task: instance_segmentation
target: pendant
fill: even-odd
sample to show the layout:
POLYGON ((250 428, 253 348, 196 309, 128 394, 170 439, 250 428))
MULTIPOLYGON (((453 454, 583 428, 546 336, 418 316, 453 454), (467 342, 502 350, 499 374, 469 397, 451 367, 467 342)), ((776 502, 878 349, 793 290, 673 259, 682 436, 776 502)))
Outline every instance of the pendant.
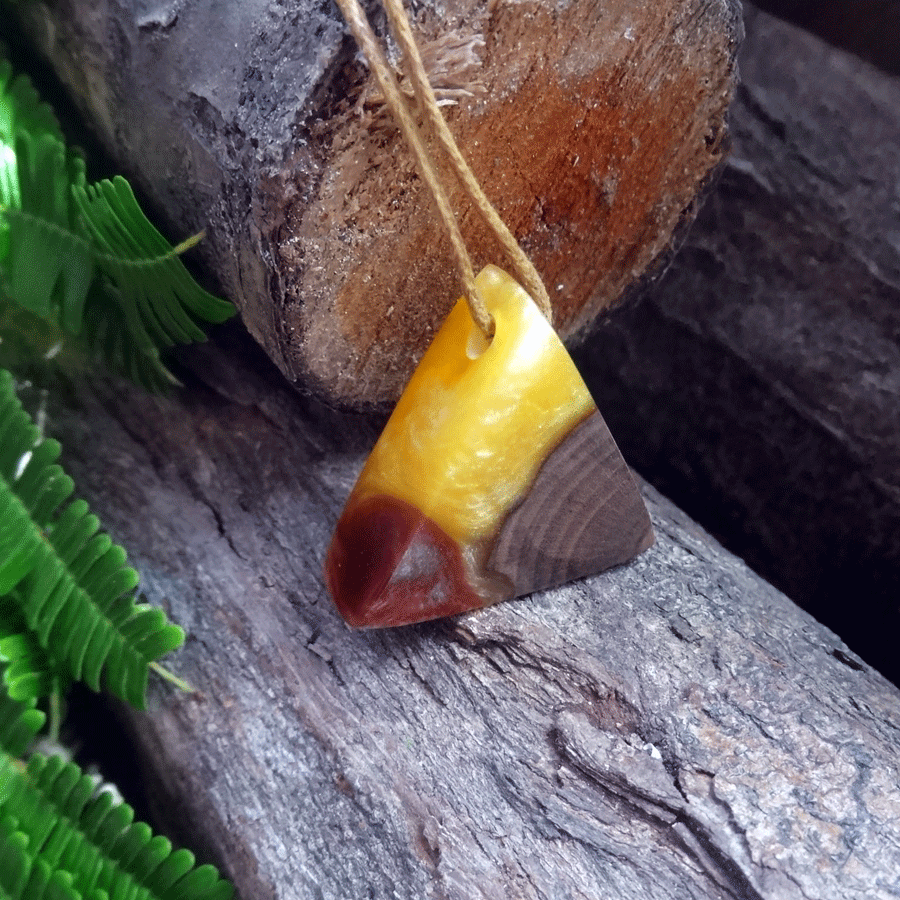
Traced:
POLYGON ((340 517, 325 563, 326 582, 338 609, 350 626, 371 628, 403 625, 461 613, 596 573, 630 560, 654 543, 651 523, 636 484, 589 392, 557 334, 525 291, 502 270, 489 265, 476 278, 478 290, 495 322, 495 334, 489 342, 474 323, 464 300, 459 300, 424 355, 366 463, 340 517))

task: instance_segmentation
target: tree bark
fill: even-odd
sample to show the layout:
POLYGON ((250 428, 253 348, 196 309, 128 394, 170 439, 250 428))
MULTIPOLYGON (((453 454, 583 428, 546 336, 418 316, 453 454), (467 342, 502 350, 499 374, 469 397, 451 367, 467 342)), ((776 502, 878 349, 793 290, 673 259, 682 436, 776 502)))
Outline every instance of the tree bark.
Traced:
POLYGON ((282 384, 250 343, 229 345, 227 329, 219 343, 187 353, 187 392, 158 400, 121 386, 72 384, 65 403, 50 400, 50 432, 64 441, 64 463, 113 534, 130 548, 149 600, 164 605, 190 636, 170 665, 199 689, 193 697, 156 683, 146 715, 123 709, 151 797, 176 838, 204 851, 234 879, 242 900, 368 897, 429 898, 740 898, 866 900, 895 897, 900 860, 895 828, 900 812, 900 693, 829 632, 755 575, 652 489, 644 488, 658 543, 633 563, 594 578, 450 620, 388 631, 358 632, 343 626, 323 588, 322 562, 332 526, 380 423, 316 406, 282 384))
POLYGON ((690 514, 704 522, 760 572, 837 632, 862 656, 896 682, 900 677, 895 637, 900 631, 900 260, 897 174, 900 170, 900 82, 747 5, 747 35, 740 60, 743 81, 732 110, 733 151, 719 183, 670 270, 641 303, 617 313, 586 344, 578 362, 591 373, 589 385, 628 461, 690 514))
POLYGON ((896 39, 900 31, 900 2, 896 0, 757 0, 757 6, 813 32, 840 47, 847 49, 894 74, 900 74, 900 42, 896 39))
MULTIPOLYGON (((223 13, 221 2, 64 1, 23 6, 30 32, 95 124, 107 149, 165 212, 179 234, 206 229, 201 252, 255 336, 290 380, 340 403, 364 406, 396 400, 423 349, 461 292, 448 243, 399 133, 376 96, 334 6, 308 0, 246 0, 223 13)), ((453 131, 484 187, 543 275, 554 301, 556 325, 564 339, 588 323, 669 248, 726 144, 725 114, 734 88, 741 13, 737 0, 521 2, 462 0, 438 4, 417 4, 417 33, 434 85, 445 100, 453 131)), ((448 173, 444 172, 476 266, 507 263, 448 173)))

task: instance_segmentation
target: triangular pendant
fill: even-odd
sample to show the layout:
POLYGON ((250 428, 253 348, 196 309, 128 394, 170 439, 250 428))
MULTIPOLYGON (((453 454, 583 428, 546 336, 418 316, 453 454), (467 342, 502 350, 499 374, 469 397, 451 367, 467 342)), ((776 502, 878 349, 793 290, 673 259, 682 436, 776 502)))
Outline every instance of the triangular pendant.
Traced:
POLYGON ((495 333, 489 345, 472 320, 465 301, 459 301, 427 350, 365 465, 337 525, 325 565, 326 581, 340 613, 355 627, 397 626, 455 614, 583 577, 626 562, 653 544, 652 526, 636 485, 588 390, 558 336, 525 291, 509 275, 490 265, 475 279, 479 293, 495 321, 495 333))

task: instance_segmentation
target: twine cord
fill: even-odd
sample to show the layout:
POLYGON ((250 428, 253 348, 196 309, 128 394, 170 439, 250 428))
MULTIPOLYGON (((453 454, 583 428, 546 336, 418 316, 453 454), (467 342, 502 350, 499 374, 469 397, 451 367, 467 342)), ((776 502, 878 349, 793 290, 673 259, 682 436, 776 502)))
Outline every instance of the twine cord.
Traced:
MULTIPOLYGON (((450 238, 470 312, 474 321, 488 340, 493 336, 494 323, 476 288, 473 267, 453 209, 435 166, 390 66, 358 0, 335 0, 379 85, 389 107, 416 159, 420 172, 434 199, 440 216, 450 238)), ((490 202, 464 158, 446 124, 425 71, 402 0, 383 0, 394 34, 403 52, 417 101, 448 158, 458 179, 479 213, 505 250, 518 276, 547 319, 552 322, 552 309, 548 294, 537 271, 490 202)))
POLYGON ((449 160, 458 179, 483 219, 505 251, 516 273, 546 318, 552 323, 552 305, 544 284, 535 267, 488 198, 456 143, 441 111, 423 64, 402 0, 383 0, 395 37, 402 48, 417 101, 427 115, 432 128, 449 160))
POLYGON ((487 339, 493 335, 494 327, 493 321, 477 291, 472 264, 449 200, 415 123, 402 96, 395 77, 375 37, 364 11, 357 0, 336 0, 357 43, 362 50, 389 106, 415 156, 422 176, 433 196, 441 218, 451 240, 472 317, 487 339))

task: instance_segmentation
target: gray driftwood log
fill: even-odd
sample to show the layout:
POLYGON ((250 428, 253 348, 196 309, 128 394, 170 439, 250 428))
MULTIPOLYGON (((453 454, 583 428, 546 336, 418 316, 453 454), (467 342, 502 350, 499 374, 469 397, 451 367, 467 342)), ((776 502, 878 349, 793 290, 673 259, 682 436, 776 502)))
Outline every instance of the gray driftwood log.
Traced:
POLYGON ((900 31, 900 0, 757 0, 755 5, 806 28, 838 46, 843 47, 896 75, 900 75, 900 42, 896 39, 900 31))
POLYGON ((50 432, 65 443, 64 463, 116 537, 130 547, 149 599, 166 607, 190 634, 171 666, 201 692, 189 697, 157 683, 146 715, 123 710, 152 799, 175 837, 205 851, 234 879, 243 900, 345 900, 349 898, 563 900, 702 898, 721 900, 886 900, 900 893, 900 692, 649 487, 644 492, 657 532, 657 544, 633 563, 594 578, 447 621, 381 632, 354 632, 342 624, 324 590, 321 565, 332 528, 378 423, 317 408, 283 383, 248 341, 248 354, 220 338, 221 347, 198 348, 186 355, 188 391, 158 400, 121 386, 71 384, 67 401, 49 409, 50 432))
POLYGON ((730 115, 733 149, 716 189, 701 212, 671 268, 640 303, 613 315, 585 346, 580 360, 626 458, 686 511, 705 522, 765 576, 842 635, 855 650, 895 681, 900 680, 896 637, 900 632, 900 198, 900 80, 746 5, 747 33, 739 61, 743 80, 730 115))
MULTIPOLYGON (((247 0, 226 6, 211 0, 103 0, 36 1, 19 6, 32 34, 97 129, 106 148, 167 215, 179 235, 206 229, 201 252, 254 335, 289 379, 341 403, 362 406, 396 400, 415 362, 461 291, 446 238, 402 140, 376 96, 335 6, 315 0, 247 0)), ((549 284, 557 327, 564 339, 611 305, 670 245, 727 144, 725 118, 736 80, 735 56, 740 32, 739 0, 564 0, 430 0, 414 4, 419 42, 439 98, 459 103, 446 109, 454 132, 482 184, 549 284)), ((477 268, 506 262, 447 173, 453 201, 477 268)))

